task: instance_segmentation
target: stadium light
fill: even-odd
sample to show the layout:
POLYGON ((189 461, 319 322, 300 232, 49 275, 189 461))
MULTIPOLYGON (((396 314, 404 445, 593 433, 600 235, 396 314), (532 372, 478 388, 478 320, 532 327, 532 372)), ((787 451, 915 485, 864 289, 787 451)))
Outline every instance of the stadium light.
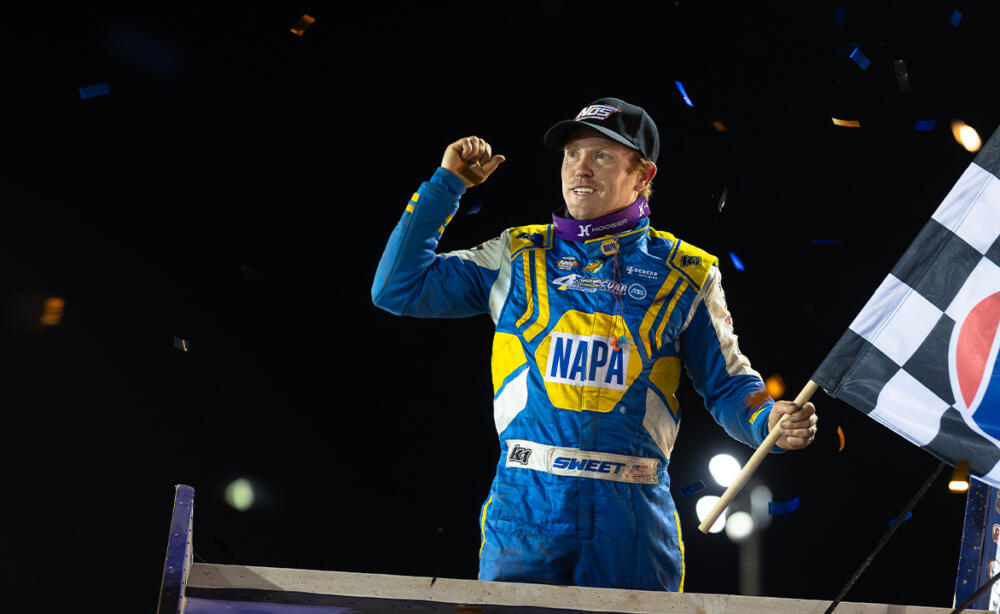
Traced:
POLYGON ((229 483, 226 487, 224 493, 224 499, 230 506, 239 511, 246 511, 253 505, 255 497, 253 486, 249 480, 245 478, 239 478, 229 483))
POLYGON ((969 487, 969 461, 965 460, 958 460, 954 467, 954 471, 948 485, 949 491, 956 493, 963 493, 968 491, 969 487))
POLYGON ((728 454, 717 454, 709 461, 709 470, 713 477, 719 485, 726 487, 730 486, 741 470, 741 465, 734 457, 728 454))
POLYGON ((725 531, 727 536, 734 542, 740 542, 749 537, 755 528, 753 518, 749 513, 742 511, 737 511, 730 515, 725 524, 725 531))
MULTIPOLYGON (((702 496, 696 503, 696 512, 699 522, 703 522, 719 500, 719 496, 702 496)), ((726 511, 723 512, 709 530, 709 533, 719 533, 725 528, 726 518, 726 511)))

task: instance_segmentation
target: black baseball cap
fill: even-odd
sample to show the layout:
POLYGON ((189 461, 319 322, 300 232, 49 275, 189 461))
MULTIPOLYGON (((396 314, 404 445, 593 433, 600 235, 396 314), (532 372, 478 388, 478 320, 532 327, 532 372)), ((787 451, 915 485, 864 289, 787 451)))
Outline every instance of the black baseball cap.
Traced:
POLYGON ((617 98, 601 98, 584 107, 573 120, 565 120, 558 122, 548 129, 544 136, 545 145, 562 150, 572 130, 581 127, 588 127, 617 142, 639 151, 645 159, 656 162, 659 152, 659 139, 657 127, 649 114, 641 107, 626 102, 617 98))

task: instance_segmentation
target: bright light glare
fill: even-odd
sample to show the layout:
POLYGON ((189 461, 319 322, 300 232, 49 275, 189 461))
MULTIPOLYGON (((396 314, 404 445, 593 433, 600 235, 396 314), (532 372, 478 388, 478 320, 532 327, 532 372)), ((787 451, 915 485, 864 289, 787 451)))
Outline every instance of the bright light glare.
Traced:
POLYGON ((968 152, 976 152, 981 148, 982 142, 978 132, 972 127, 959 120, 952 121, 952 130, 955 140, 965 148, 968 152))
POLYGON ((966 480, 956 480, 952 479, 949 483, 948 489, 952 492, 959 493, 966 492, 969 488, 969 482, 966 480))
POLYGON ((742 511, 738 511, 730 515, 725 525, 725 530, 728 537, 734 541, 738 542, 749 536, 754 529, 754 522, 752 516, 746 512, 742 511))
MULTIPOLYGON (((721 497, 713 496, 703 496, 696 502, 696 512, 699 522, 703 522, 721 497)), ((709 530, 710 533, 717 533, 721 531, 725 528, 726 518, 726 511, 723 512, 709 530)))
POLYGON ((751 514, 756 526, 761 529, 765 528, 770 524, 771 516, 769 512, 769 504, 773 499, 771 490, 765 485, 758 485, 753 488, 750 494, 751 502, 751 514))
POLYGON ((253 505, 254 499, 254 492, 251 482, 245 478, 239 478, 228 484, 225 489, 224 496, 227 503, 234 508, 240 511, 246 511, 253 505))
POLYGON ((739 462, 732 456, 727 454, 718 454, 711 459, 709 465, 709 471, 718 484, 724 487, 728 487, 735 479, 741 469, 739 462))

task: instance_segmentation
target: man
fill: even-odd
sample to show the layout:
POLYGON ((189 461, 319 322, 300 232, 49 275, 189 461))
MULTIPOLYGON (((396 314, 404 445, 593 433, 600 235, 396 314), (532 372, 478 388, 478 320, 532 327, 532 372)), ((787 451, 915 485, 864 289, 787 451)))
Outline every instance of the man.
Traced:
POLYGON ((800 408, 768 398, 762 380, 738 349, 714 256, 648 224, 650 184, 655 175, 660 140, 654 122, 644 109, 612 97, 588 104, 574 119, 558 122, 545 134, 545 144, 564 150, 561 177, 566 210, 547 224, 512 228, 474 249, 435 255, 437 243, 465 190, 489 178, 504 160, 485 140, 471 135, 448 145, 436 174, 414 194, 386 246, 371 290, 375 304, 397 315, 452 317, 489 313, 496 326, 492 356, 495 422, 502 450, 491 492, 481 511, 480 579, 656 590, 684 590, 683 544, 666 469, 681 417, 676 393, 682 363, 713 416, 733 437, 756 448, 783 414, 790 414, 777 445, 785 450, 807 447, 815 437, 817 417, 811 402, 800 408))

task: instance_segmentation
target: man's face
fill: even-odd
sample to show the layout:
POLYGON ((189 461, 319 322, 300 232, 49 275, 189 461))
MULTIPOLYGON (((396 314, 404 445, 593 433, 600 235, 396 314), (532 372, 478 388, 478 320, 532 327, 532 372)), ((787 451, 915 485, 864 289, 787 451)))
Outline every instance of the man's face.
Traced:
POLYGON ((610 214, 631 204, 638 196, 645 183, 639 169, 632 170, 632 149, 605 137, 596 131, 585 128, 573 130, 565 145, 561 174, 563 195, 568 209, 573 218, 582 220, 598 218, 610 214))

